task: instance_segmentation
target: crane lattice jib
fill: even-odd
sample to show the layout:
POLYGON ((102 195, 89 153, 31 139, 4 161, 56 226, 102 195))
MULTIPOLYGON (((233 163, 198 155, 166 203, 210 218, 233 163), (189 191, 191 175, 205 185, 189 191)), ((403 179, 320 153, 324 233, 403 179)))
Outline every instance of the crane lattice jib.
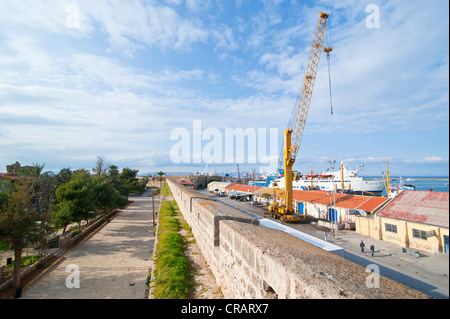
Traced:
POLYGON ((292 129, 292 142, 291 161, 294 163, 299 150, 306 122, 316 76, 324 41, 326 21, 328 17, 328 14, 321 12, 312 47, 311 49, 309 61, 305 78, 300 101, 297 112, 295 116, 295 122, 291 121, 293 127, 289 127, 292 129))

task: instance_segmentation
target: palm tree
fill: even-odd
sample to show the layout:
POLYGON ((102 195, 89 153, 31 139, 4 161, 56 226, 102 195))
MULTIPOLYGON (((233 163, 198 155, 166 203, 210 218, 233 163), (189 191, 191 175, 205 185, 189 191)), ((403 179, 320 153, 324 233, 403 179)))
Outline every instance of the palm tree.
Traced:
POLYGON ((158 176, 162 178, 162 177, 167 173, 160 171, 155 174, 160 175, 158 176))
POLYGON ((160 185, 160 197, 162 193, 162 185, 163 177, 165 174, 165 172, 160 171, 156 173, 159 177, 160 185))

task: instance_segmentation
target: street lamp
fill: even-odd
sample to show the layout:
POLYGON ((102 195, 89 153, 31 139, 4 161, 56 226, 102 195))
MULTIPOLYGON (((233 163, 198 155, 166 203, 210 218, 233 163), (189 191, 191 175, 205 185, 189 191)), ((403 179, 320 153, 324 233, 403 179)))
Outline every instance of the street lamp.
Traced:
MULTIPOLYGON (((338 236, 338 232, 337 225, 338 221, 338 216, 336 208, 336 199, 335 201, 336 188, 334 182, 334 173, 332 176, 333 191, 334 209, 333 208, 335 223, 335 237, 337 240, 338 236)), ((330 174, 334 168, 334 164, 336 163, 336 160, 330 161, 332 160, 329 160, 330 168, 330 174)))

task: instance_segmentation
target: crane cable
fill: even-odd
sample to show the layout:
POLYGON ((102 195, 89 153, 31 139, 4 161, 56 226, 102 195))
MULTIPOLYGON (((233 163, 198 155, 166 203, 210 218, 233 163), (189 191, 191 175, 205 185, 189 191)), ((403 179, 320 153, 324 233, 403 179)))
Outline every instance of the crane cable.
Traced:
POLYGON ((329 77, 329 91, 330 99, 331 115, 333 115, 332 93, 331 84, 331 61, 329 52, 332 50, 331 35, 331 21, 328 21, 329 27, 327 28, 328 32, 328 37, 329 47, 324 49, 324 50, 327 54, 328 71, 329 77))
POLYGON ((329 89, 330 101, 331 111, 331 115, 333 115, 333 109, 332 98, 331 81, 331 73, 330 60, 330 56, 328 53, 327 56, 328 67, 329 79, 329 89))

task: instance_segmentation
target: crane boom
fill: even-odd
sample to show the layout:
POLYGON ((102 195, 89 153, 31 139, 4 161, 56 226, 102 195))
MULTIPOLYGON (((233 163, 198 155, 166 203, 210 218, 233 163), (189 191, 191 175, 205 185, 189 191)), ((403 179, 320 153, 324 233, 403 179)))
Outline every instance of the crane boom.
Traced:
MULTIPOLYGON (((316 31, 310 54, 309 61, 305 77, 300 101, 295 119, 293 122, 293 127, 289 127, 292 131, 292 142, 291 161, 295 161, 297 155, 299 150, 305 126, 311 100, 317 72, 322 51, 325 34, 325 30, 328 14, 321 12, 319 22, 316 31)), ((330 51, 331 51, 331 48, 325 48, 330 51)))
MULTIPOLYGON (((283 221, 295 222, 305 218, 303 217, 294 216, 293 201, 293 192, 292 188, 293 174, 292 168, 295 162, 300 147, 312 96, 313 89, 324 41, 325 33, 325 28, 328 14, 321 12, 319 22, 316 31, 310 54, 307 70, 304 80, 300 101, 296 112, 294 111, 288 127, 284 133, 284 150, 283 154, 284 178, 285 183, 283 204, 274 203, 269 209, 272 213, 272 216, 276 218, 278 217, 283 221)), ((331 46, 324 49, 327 54, 331 51, 331 46)), ((273 186, 280 192, 278 185, 274 182, 273 186)))

